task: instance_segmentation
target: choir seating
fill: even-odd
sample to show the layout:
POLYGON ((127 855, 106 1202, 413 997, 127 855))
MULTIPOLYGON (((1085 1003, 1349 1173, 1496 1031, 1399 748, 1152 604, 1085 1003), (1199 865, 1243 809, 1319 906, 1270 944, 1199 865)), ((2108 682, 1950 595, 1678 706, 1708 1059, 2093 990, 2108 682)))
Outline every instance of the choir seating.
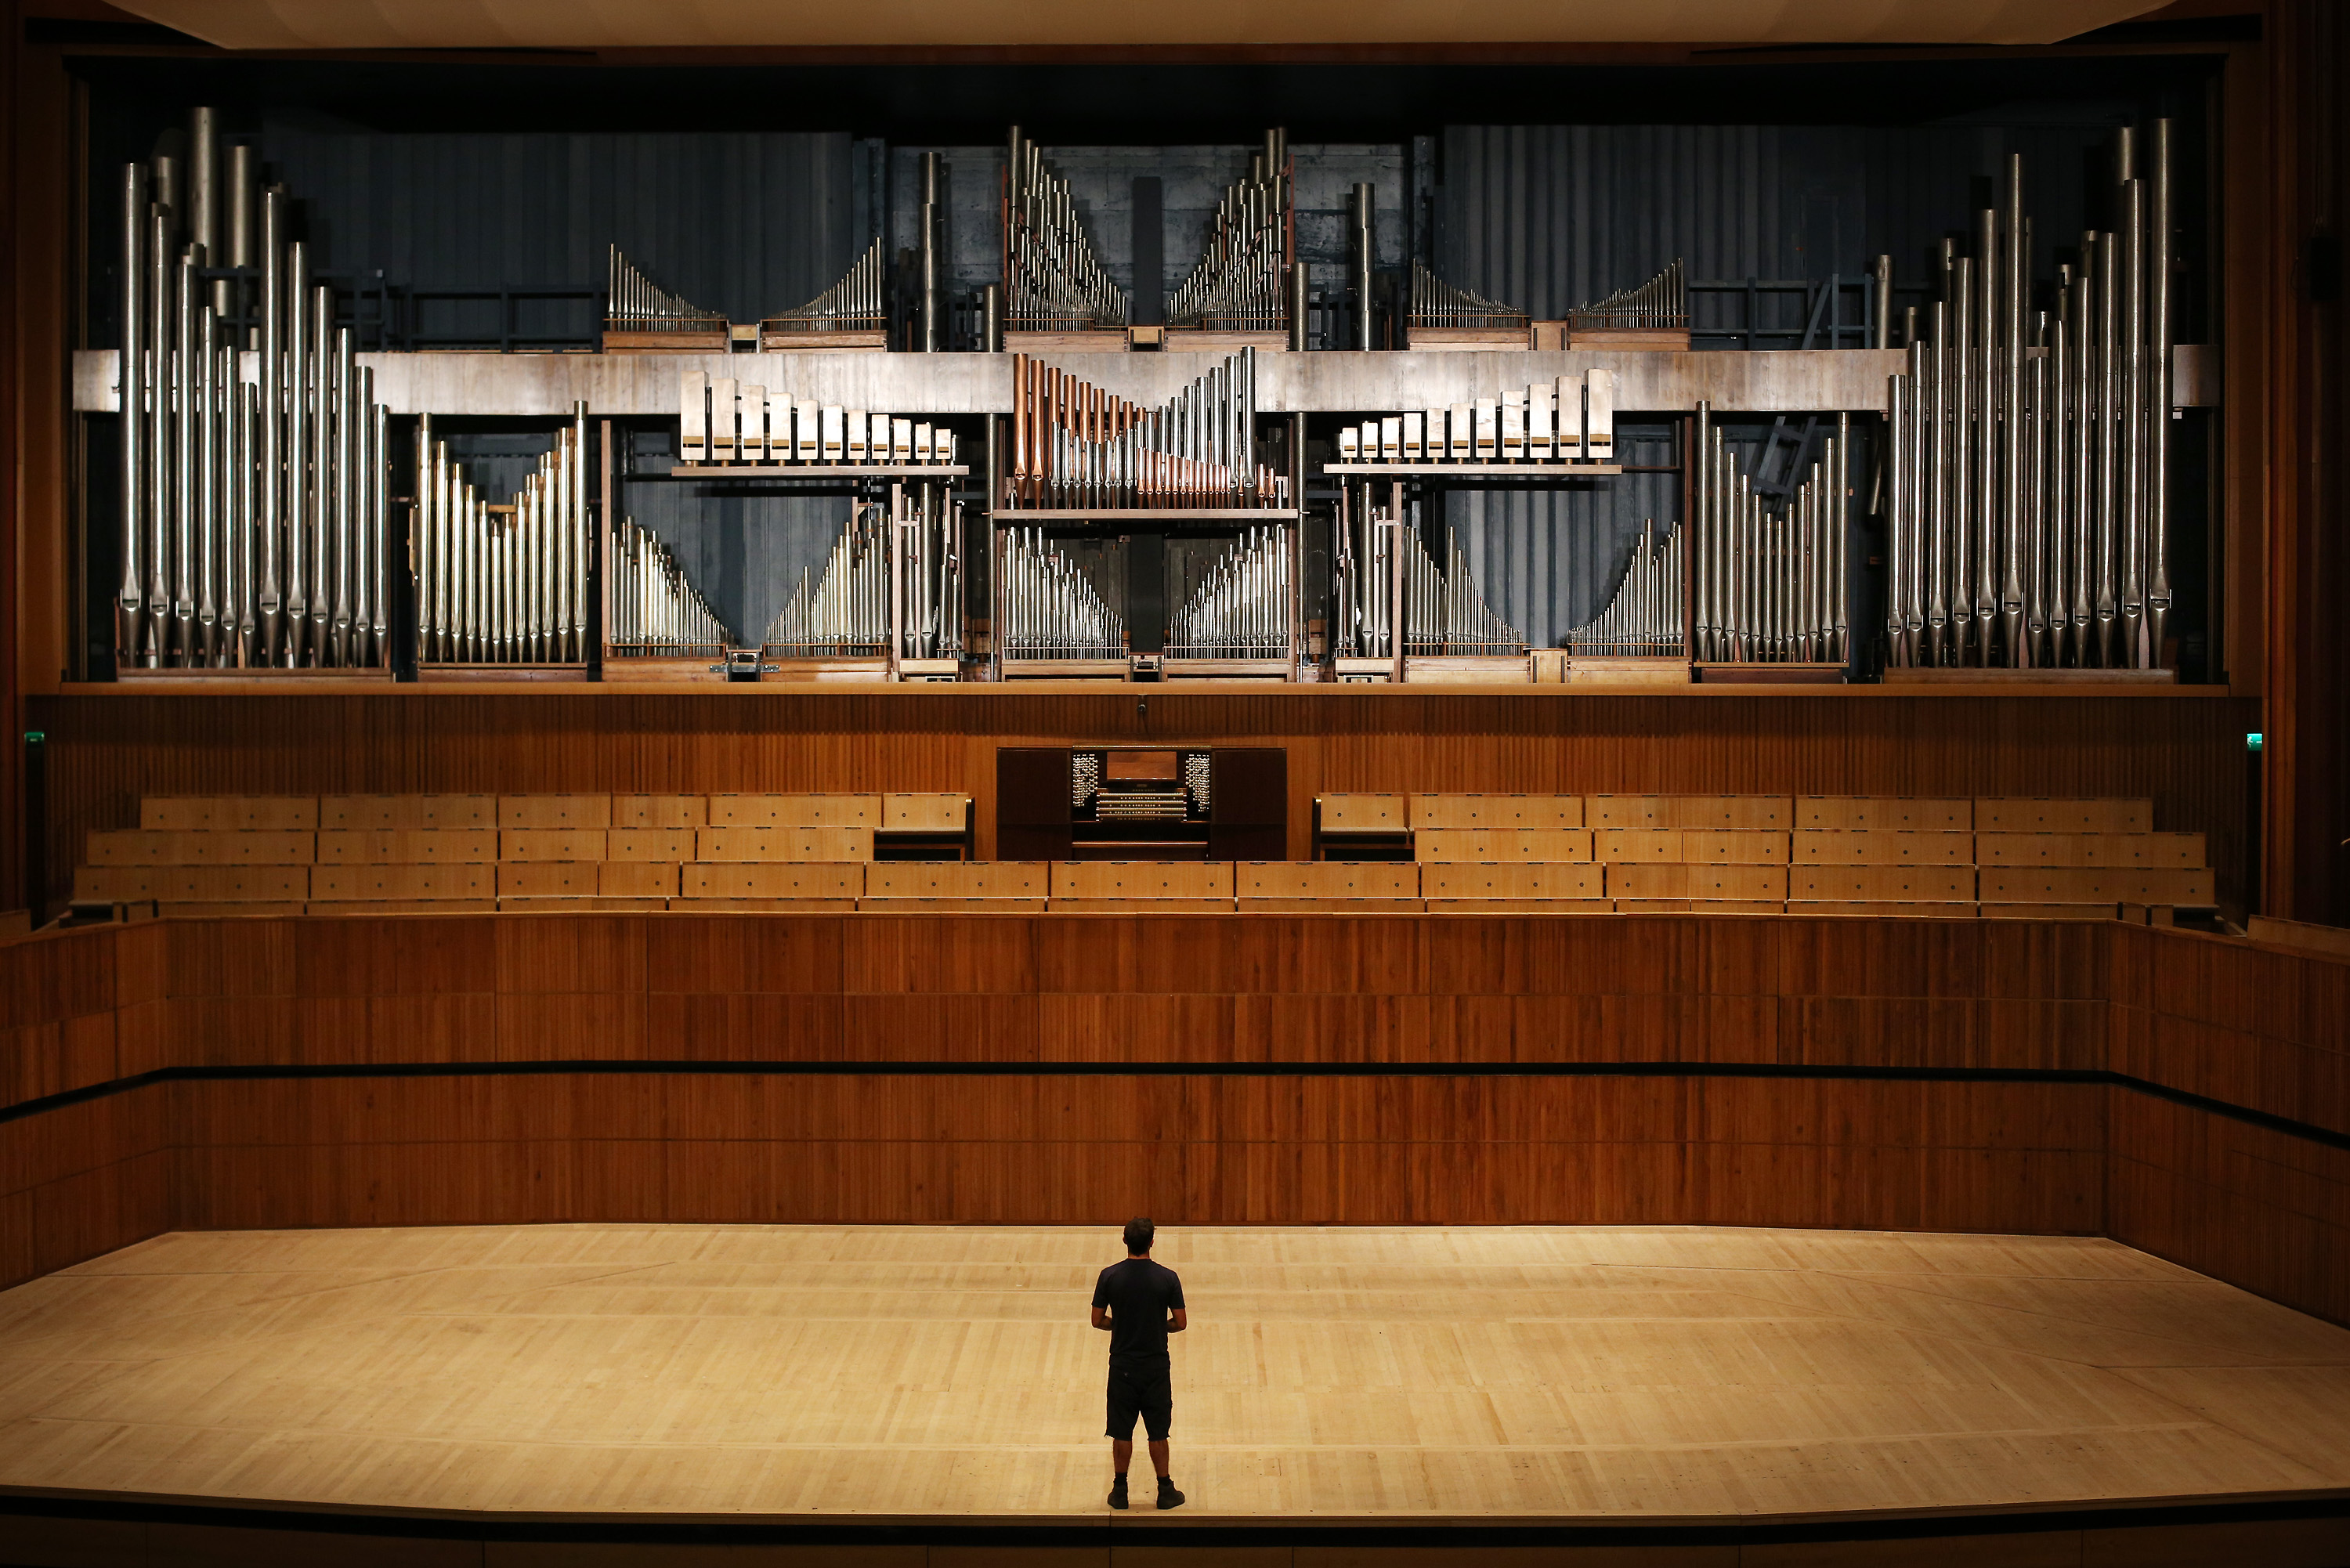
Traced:
POLYGON ((133 906, 164 915, 585 911, 1088 913, 1683 913, 2103 919, 2211 905, 2215 890, 2201 834, 2158 831, 2145 799, 1429 794, 1325 794, 1315 804, 1316 859, 1296 862, 983 862, 967 859, 970 797, 943 794, 493 794, 145 798, 138 827, 91 832, 74 884, 78 904, 133 906))

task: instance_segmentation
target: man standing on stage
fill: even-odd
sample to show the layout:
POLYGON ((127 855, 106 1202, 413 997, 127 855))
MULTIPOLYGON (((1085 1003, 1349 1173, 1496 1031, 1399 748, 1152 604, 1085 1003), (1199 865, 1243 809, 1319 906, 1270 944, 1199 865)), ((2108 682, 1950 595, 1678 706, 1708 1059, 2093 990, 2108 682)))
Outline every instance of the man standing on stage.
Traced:
POLYGON ((1149 1456, 1158 1478, 1157 1508, 1177 1508, 1185 1501, 1170 1478, 1168 1437, 1171 1417, 1171 1372, 1167 1336, 1185 1330, 1187 1318, 1180 1282, 1175 1272, 1150 1261, 1155 1228, 1150 1219, 1136 1218, 1123 1228, 1128 1259, 1102 1271, 1092 1300, 1092 1326, 1112 1334, 1107 1382, 1107 1436, 1111 1438, 1116 1480, 1107 1500, 1112 1509, 1126 1510, 1133 1429, 1139 1414, 1145 1425, 1149 1456))

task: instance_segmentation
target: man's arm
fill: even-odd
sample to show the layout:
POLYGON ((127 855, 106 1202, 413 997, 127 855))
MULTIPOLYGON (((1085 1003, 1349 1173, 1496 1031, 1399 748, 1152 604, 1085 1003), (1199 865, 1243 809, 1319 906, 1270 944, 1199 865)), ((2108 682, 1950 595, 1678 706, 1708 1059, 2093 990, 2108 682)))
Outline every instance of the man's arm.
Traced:
POLYGON ((1168 1324, 1168 1329, 1170 1334, 1183 1332, 1187 1325, 1187 1309, 1180 1307, 1170 1309, 1168 1324))
POLYGON ((1096 1330, 1110 1331, 1114 1325, 1107 1309, 1097 1304, 1091 1307, 1091 1324, 1096 1330))

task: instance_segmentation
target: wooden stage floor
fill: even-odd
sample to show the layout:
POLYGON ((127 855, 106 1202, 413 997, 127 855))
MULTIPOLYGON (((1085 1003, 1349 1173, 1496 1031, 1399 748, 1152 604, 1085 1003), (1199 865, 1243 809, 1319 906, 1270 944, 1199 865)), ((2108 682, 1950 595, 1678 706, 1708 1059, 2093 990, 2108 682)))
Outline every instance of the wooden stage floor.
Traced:
MULTIPOLYGON (((1193 1501, 1167 1523, 1652 1522, 2044 1508, 2158 1499, 2336 1495, 2350 1485, 2350 1334, 2105 1240, 1681 1228, 1168 1230, 1158 1256, 1184 1274, 1194 1327, 1175 1341, 1175 1475, 1193 1501)), ((1094 1272, 1120 1251, 1106 1229, 582 1226, 170 1234, 0 1294, 0 1490, 345 1509, 580 1518, 1102 1520, 1107 1466, 1100 1429, 1105 1341, 1085 1321, 1094 1272)))

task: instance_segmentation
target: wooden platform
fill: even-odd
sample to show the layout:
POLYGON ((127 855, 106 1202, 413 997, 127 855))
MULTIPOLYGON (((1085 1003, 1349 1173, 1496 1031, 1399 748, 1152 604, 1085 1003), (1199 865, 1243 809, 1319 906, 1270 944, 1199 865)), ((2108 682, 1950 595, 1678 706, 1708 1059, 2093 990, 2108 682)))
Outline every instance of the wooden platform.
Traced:
MULTIPOLYGON (((2340 1499, 2350 1492, 2350 1334, 2110 1241, 2085 1239, 1689 1228, 1167 1229, 1158 1255, 1185 1276, 1193 1327, 1175 1343, 1175 1472, 1192 1501, 1168 1523, 1360 1525, 1694 1524, 2063 1510, 2176 1500, 2340 1499)), ((535 1227, 168 1234, 0 1294, 0 1493, 293 1508, 300 1511, 609 1521, 1105 1522, 1100 1337, 1084 1321, 1094 1272, 1118 1254, 1115 1234, 1093 1229, 549 1225, 535 1227)))

